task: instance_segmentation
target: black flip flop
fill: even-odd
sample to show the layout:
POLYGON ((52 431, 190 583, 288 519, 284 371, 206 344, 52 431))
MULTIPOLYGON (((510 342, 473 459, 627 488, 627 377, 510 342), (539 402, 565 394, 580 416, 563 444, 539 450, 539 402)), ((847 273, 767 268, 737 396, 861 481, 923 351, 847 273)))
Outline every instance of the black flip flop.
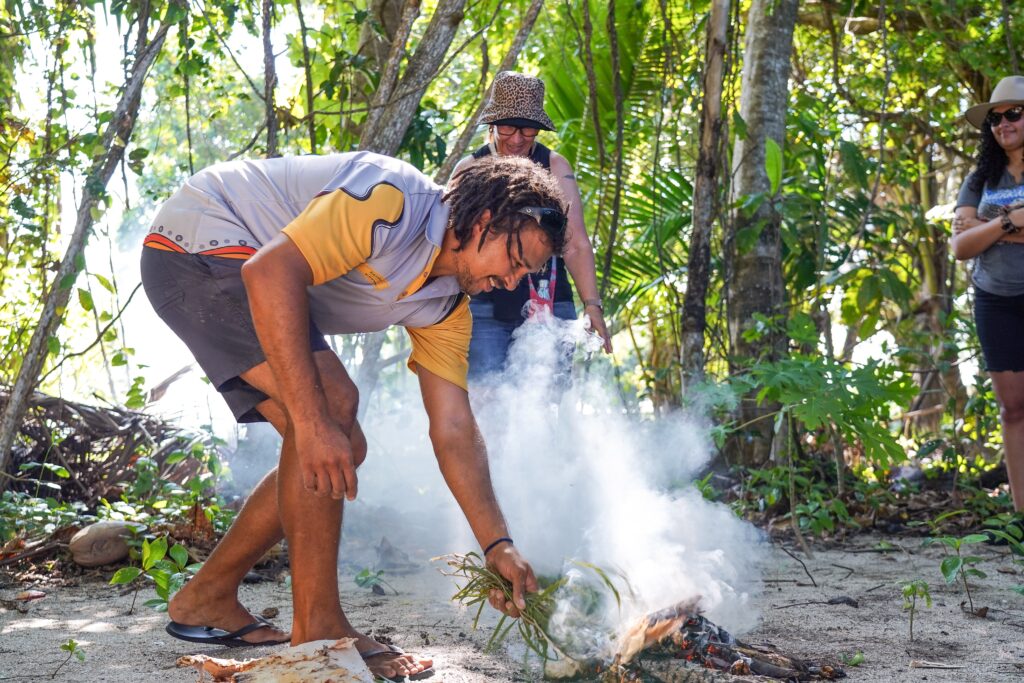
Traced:
POLYGON ((172 621, 166 625, 165 630, 169 635, 188 642, 235 647, 242 646, 247 647, 282 644, 289 642, 289 639, 251 642, 245 640, 241 637, 262 628, 277 628, 270 621, 260 616, 256 616, 254 622, 233 632, 227 632, 223 630, 206 626, 195 626, 185 625, 172 621))
MULTIPOLYGON (((383 644, 379 647, 375 648, 360 653, 361 658, 366 662, 371 658, 381 655, 389 654, 396 656, 404 655, 406 652, 397 646, 388 644, 383 644)), ((432 666, 423 671, 412 675, 393 678, 388 678, 375 674, 373 675, 377 678, 394 683, 400 683, 403 681, 416 681, 426 679, 432 677, 435 672, 432 666)))

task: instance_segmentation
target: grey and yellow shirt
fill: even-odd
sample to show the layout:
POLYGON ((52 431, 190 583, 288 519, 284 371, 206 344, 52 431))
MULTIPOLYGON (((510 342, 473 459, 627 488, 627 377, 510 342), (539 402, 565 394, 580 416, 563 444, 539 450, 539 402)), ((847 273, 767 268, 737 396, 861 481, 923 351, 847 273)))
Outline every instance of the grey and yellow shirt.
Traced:
POLYGON ((305 257, 313 274, 313 286, 309 287, 311 314, 319 329, 327 334, 380 331, 394 324, 406 327, 414 347, 408 363, 413 372, 418 364, 465 389, 471 322, 467 297, 460 292, 455 276, 429 278, 430 269, 438 255, 448 222, 448 209, 441 201, 442 189, 406 162, 367 152, 230 162, 209 167, 194 176, 162 206, 144 243, 148 248, 244 260, 282 231, 305 257))

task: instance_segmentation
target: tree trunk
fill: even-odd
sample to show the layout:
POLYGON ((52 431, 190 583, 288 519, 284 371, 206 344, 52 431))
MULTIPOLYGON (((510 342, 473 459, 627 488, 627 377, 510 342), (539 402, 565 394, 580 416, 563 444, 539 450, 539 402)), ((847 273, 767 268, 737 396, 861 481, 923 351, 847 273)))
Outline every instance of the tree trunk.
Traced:
MULTIPOLYGON (((405 42, 401 32, 397 34, 381 79, 380 85, 361 137, 360 149, 392 155, 397 152, 424 92, 438 71, 463 17, 463 8, 467 0, 440 0, 428 26, 408 64, 405 71, 391 89, 391 74, 396 73, 405 42)), ((418 6, 418 0, 408 0, 405 14, 411 14, 410 5, 418 6)))
MULTIPOLYGON (((736 140, 733 159, 736 197, 761 194, 765 198, 753 212, 740 210, 736 212, 727 237, 727 313, 731 352, 730 363, 732 372, 740 371, 750 361, 779 359, 785 352, 785 294, 781 262, 780 215, 776 208, 766 167, 766 140, 771 139, 783 148, 793 34, 799 0, 753 0, 749 13, 742 75, 740 113, 747 126, 747 136, 736 140), (756 325, 755 315, 763 316, 776 323, 756 335, 747 335, 756 325)), ((773 421, 766 416, 776 411, 778 406, 757 404, 756 391, 742 397, 738 416, 743 428, 732 443, 733 456, 739 464, 757 466, 768 461, 772 443, 773 421)))
POLYGON ((295 0, 296 10, 300 28, 300 38, 302 46, 303 62, 306 96, 306 115, 311 154, 317 154, 316 126, 316 119, 314 102, 313 79, 311 73, 311 61, 310 52, 307 41, 308 33, 302 8, 302 0, 295 0))
MULTIPOLYGON (((479 118, 491 94, 493 83, 493 78, 485 91, 481 100, 474 112, 469 118, 458 140, 434 177, 434 181, 440 184, 446 183, 455 166, 464 154, 477 130, 479 118)), ((532 0, 531 4, 524 15, 520 26, 508 50, 497 69, 496 74, 514 67, 523 46, 530 33, 543 6, 544 0, 532 0)))
POLYGON ((267 133, 267 142, 266 157, 269 158, 278 156, 277 145, 277 117, 274 97, 277 81, 271 38, 273 5, 273 0, 263 0, 262 7, 262 24, 265 78, 264 87, 265 114, 267 133))
POLYGON ((163 24, 147 44, 141 31, 133 53, 136 58, 111 121, 102 137, 102 145, 105 151, 94 163, 86 178, 77 212, 75 228, 66 251, 45 299, 40 317, 27 348, 8 401, 0 419, 0 491, 4 490, 9 480, 4 476, 16 434, 23 419, 27 400, 36 386, 47 355, 48 339, 56 333, 76 279, 83 266, 83 252, 94 221, 92 214, 114 171, 120 163, 136 122, 142 90, 148 73, 164 42, 170 25, 163 24))
POLYGON ((603 270, 600 283, 599 294, 603 299, 606 291, 614 254, 620 210, 623 183, 624 141, 624 96, 622 82, 616 20, 616 0, 609 0, 606 27, 608 31, 616 115, 615 166, 611 221, 609 226, 608 239, 604 255, 603 270))
POLYGON ((704 371, 704 337, 706 325, 706 299, 710 272, 710 238, 719 198, 718 179, 722 161, 722 121, 721 114, 725 53, 727 45, 730 0, 713 0, 709 19, 706 49, 706 66, 703 81, 703 98, 700 128, 700 142, 693 195, 692 228, 690 239, 686 289, 683 305, 681 328, 683 390, 702 379, 704 371))
POLYGON ((380 331, 363 334, 361 349, 363 357, 358 369, 355 381, 360 393, 360 398, 358 408, 358 419, 363 420, 372 394, 376 386, 382 369, 381 354, 384 343, 387 337, 387 331, 380 331))
MULTIPOLYGON (((419 9, 419 0, 406 0, 401 19, 381 74, 380 83, 361 135, 360 149, 393 156, 397 152, 424 92, 438 70, 461 22, 466 0, 441 0, 404 73, 398 79, 398 70, 412 26, 419 9)), ((367 405, 379 379, 381 349, 387 332, 379 332, 369 336, 364 340, 362 365, 359 372, 361 397, 360 404, 367 405)))

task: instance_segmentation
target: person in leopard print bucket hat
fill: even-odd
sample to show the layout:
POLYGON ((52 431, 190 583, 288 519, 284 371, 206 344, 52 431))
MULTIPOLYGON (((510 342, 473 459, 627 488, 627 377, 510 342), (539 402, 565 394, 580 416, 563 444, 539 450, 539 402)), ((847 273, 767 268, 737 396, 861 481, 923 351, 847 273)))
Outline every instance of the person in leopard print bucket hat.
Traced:
MULTIPOLYGON (((602 337, 604 350, 610 353, 612 348, 597 287, 594 251, 584 223, 581 195, 572 167, 565 158, 536 140, 541 130, 555 131, 556 127, 544 108, 545 86, 541 79, 508 70, 496 74, 489 98, 481 115, 481 125, 488 125, 486 144, 459 162, 453 173, 453 177, 478 160, 491 155, 526 157, 546 168, 555 177, 569 204, 566 248, 562 258, 554 258, 540 274, 526 276, 514 290, 496 290, 473 296, 470 306, 473 316, 473 327, 469 355, 469 379, 474 382, 504 371, 513 332, 530 316, 543 309, 561 319, 577 318, 572 289, 574 284, 593 331, 602 337)), ((564 354, 557 372, 556 384, 564 384, 571 369, 571 350, 564 354)))

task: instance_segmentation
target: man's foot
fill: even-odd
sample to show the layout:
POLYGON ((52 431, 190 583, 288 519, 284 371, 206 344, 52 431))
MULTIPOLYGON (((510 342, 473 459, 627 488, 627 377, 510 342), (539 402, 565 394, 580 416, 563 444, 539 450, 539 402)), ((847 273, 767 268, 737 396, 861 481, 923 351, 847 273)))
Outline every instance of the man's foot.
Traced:
POLYGON ((378 677, 386 679, 401 679, 407 677, 413 680, 419 680, 433 675, 432 660, 428 658, 422 658, 404 653, 401 649, 393 645, 380 643, 360 634, 357 641, 357 648, 371 673, 378 677))
MULTIPOLYGON (((205 594, 193 579, 176 593, 169 603, 168 612, 170 619, 180 625, 210 627, 228 632, 235 632, 257 622, 257 618, 241 605, 233 593, 228 597, 205 594)), ((278 628, 271 626, 263 626, 241 635, 239 639, 252 644, 267 644, 287 642, 290 635, 278 628)))

